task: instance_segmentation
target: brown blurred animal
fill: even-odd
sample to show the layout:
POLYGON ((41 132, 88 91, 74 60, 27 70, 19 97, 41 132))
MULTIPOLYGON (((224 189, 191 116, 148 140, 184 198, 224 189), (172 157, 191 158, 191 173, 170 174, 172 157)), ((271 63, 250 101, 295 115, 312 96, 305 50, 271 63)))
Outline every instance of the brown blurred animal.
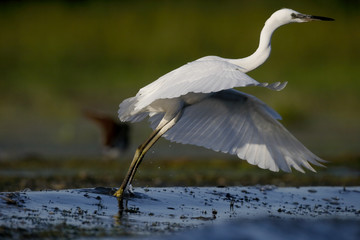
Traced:
POLYGON ((83 113, 85 117, 91 120, 97 124, 101 128, 103 135, 103 140, 104 154, 108 157, 115 158, 126 151, 128 149, 130 142, 130 126, 127 124, 118 122, 113 118, 107 115, 102 114, 88 110, 84 110, 83 113))

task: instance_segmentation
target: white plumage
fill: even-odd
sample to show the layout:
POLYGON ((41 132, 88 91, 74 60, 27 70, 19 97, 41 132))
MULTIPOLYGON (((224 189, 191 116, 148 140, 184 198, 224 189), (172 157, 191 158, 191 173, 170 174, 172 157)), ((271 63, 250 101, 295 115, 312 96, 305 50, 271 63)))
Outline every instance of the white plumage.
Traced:
MULTIPOLYGON (((294 137, 276 120, 281 118, 279 114, 255 97, 232 89, 217 92, 209 95, 201 101, 195 104, 190 105, 184 109, 181 117, 174 126, 163 135, 167 140, 185 144, 191 144, 208 148, 213 150, 236 155, 254 165, 273 171, 283 170, 289 172, 292 167, 299 171, 303 172, 302 167, 315 171, 307 162, 317 165, 320 159, 313 154, 306 148, 294 137)), ((150 118, 151 123, 153 130, 158 125, 164 114, 160 113, 150 118)))
POLYGON ((150 84, 140 89, 136 96, 125 100, 120 104, 119 115, 120 120, 135 122, 150 116, 151 127, 155 130, 148 140, 137 149, 128 173, 115 196, 122 198, 124 190, 131 182, 142 159, 150 147, 162 136, 171 141, 202 146, 213 150, 235 155, 251 164, 273 171, 282 170, 288 172, 293 168, 304 173, 303 168, 315 171, 309 163, 320 166, 324 161, 312 153, 284 128, 278 120, 282 118, 277 112, 255 97, 233 89, 235 87, 259 86, 279 91, 285 87, 287 82, 265 83, 260 83, 250 77, 246 73, 261 65, 269 57, 271 50, 271 35, 278 27, 291 22, 305 22, 313 20, 334 20, 329 18, 305 15, 290 9, 282 9, 275 12, 266 22, 261 34, 258 48, 251 56, 241 59, 228 59, 215 56, 207 56, 182 66, 166 74, 150 84))

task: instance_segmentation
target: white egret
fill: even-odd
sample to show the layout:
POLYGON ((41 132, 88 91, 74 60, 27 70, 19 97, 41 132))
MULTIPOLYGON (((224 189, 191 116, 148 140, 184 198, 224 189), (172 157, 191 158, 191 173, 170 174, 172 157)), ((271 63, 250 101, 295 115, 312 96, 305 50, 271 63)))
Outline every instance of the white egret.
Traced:
POLYGON ((260 83, 245 74, 263 64, 270 55, 272 34, 278 27, 290 23, 300 23, 315 20, 331 21, 331 18, 308 15, 289 9, 281 9, 272 14, 265 24, 261 32, 259 45, 256 51, 248 57, 240 59, 228 59, 215 56, 206 56, 182 66, 170 72, 148 85, 140 89, 136 96, 126 99, 120 104, 119 117, 121 121, 138 122, 150 116, 151 127, 155 130, 150 136, 136 151, 126 176, 121 186, 113 195, 122 200, 125 192, 132 180, 145 154, 156 141, 162 136, 171 141, 202 146, 209 149, 235 155, 244 160, 261 168, 276 171, 282 170, 288 172, 293 168, 304 173, 302 167, 315 171, 309 163, 320 166, 324 161, 312 153, 284 128, 277 120, 281 119, 280 115, 264 103, 255 97, 233 89, 235 87, 258 86, 264 87, 274 90, 281 90, 286 86, 286 82, 282 83, 278 82, 270 84, 266 83, 260 83))

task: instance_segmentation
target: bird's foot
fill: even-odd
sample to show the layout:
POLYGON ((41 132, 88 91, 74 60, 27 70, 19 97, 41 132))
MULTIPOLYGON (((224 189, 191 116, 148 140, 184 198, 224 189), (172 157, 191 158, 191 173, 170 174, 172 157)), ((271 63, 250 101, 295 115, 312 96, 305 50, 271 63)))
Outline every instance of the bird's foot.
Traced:
POLYGON ((118 198, 118 199, 122 199, 123 198, 125 194, 127 194, 131 196, 135 195, 134 194, 133 188, 131 184, 129 184, 125 189, 121 187, 112 195, 118 198))
POLYGON ((122 199, 123 197, 124 190, 121 188, 120 188, 112 195, 114 196, 118 198, 118 199, 122 199))

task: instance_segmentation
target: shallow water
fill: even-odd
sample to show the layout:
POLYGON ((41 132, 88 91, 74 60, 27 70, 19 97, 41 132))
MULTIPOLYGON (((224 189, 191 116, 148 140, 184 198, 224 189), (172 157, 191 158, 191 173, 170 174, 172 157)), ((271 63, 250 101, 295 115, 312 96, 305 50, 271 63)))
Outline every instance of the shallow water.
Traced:
POLYGON ((150 237, 166 238, 170 237, 187 238, 205 238, 216 239, 237 237, 235 238, 259 239, 273 231, 272 236, 278 239, 288 239, 290 232, 302 232, 304 236, 317 235, 321 239, 326 236, 339 236, 342 230, 347 232, 343 239, 355 239, 359 238, 360 214, 360 187, 316 187, 280 188, 273 186, 256 186, 252 187, 196 187, 136 188, 132 197, 127 198, 124 204, 124 210, 120 210, 117 199, 111 195, 113 188, 74 189, 55 191, 36 191, 0 193, 0 234, 1 238, 28 237, 94 237, 99 238, 124 236, 145 238, 150 237))

